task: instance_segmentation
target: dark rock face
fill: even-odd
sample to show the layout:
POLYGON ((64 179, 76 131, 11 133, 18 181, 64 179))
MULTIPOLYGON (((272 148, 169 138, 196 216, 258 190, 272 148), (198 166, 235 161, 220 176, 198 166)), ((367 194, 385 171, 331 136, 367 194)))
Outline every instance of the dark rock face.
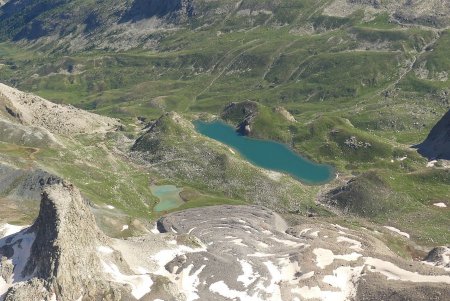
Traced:
POLYGON ((433 249, 428 253, 424 260, 425 261, 434 265, 437 266, 445 268, 450 269, 450 261, 449 263, 450 255, 450 247, 441 246, 433 249))
POLYGON ((437 124, 433 128, 424 142, 416 146, 418 151, 421 155, 430 159, 439 159, 450 160, 450 109, 437 124))
POLYGON ((18 119, 20 122, 21 118, 21 113, 19 112, 17 112, 13 109, 8 106, 5 106, 5 109, 7 112, 9 114, 14 118, 18 119))
POLYGON ((22 24, 29 24, 18 32, 12 31, 9 33, 14 40, 19 40, 24 38, 30 40, 36 39, 45 35, 49 32, 43 27, 43 23, 35 19, 49 10, 56 8, 69 2, 68 0, 51 1, 49 0, 40 0, 36 1, 30 0, 11 0, 1 7, 0 14, 0 19, 9 25, 16 24, 13 28, 21 28, 22 24))
POLYGON ((152 17, 156 17, 175 16, 176 14, 188 16, 192 16, 194 12, 193 0, 134 0, 130 8, 126 11, 121 20, 121 22, 126 22, 130 21, 135 22, 152 17))
POLYGON ((258 103, 251 101, 244 101, 239 103, 233 102, 226 106, 221 115, 222 119, 233 122, 233 123, 237 123, 237 130, 239 134, 246 135, 251 135, 251 127, 253 120, 257 117, 258 113, 258 103))

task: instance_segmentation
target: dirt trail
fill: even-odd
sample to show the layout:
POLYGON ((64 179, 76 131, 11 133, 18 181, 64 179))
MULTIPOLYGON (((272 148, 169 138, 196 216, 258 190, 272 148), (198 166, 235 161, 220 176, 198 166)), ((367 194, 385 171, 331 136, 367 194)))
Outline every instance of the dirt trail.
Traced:
MULTIPOLYGON (((203 89, 200 93, 195 96, 191 105, 196 102, 199 96, 200 96, 209 90, 214 84, 228 69, 239 57, 247 52, 252 50, 266 43, 264 42, 256 45, 252 47, 246 49, 242 51, 232 58, 226 66, 219 72, 217 76, 215 76, 208 86, 203 89)), ((257 40, 253 40, 247 43, 246 45, 253 44, 254 42, 258 42, 260 41, 258 38, 257 40)), ((228 52, 224 57, 216 66, 228 56, 228 52)), ((188 110, 190 106, 186 109, 188 110)))

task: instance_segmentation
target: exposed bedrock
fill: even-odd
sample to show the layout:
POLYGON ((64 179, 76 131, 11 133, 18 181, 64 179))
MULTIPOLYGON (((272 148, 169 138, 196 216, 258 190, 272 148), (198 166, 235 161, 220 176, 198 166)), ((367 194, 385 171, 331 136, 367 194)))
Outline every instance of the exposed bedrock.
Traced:
POLYGON ((449 294, 450 280, 449 271, 439 263, 448 261, 448 249, 432 251, 426 262, 411 262, 399 258, 366 228, 351 229, 310 219, 294 227, 289 227, 280 215, 261 206, 231 206, 225 205, 191 209, 170 214, 160 219, 154 229, 146 235, 125 240, 107 238, 98 228, 88 204, 71 184, 63 182, 44 188, 39 215, 32 227, 23 229, 9 225, 0 225, 0 300, 14 301, 45 300, 174 300, 178 301, 195 300, 286 301, 311 299, 324 300, 445 300, 449 294))
POLYGON ((438 159, 450 160, 450 109, 432 129, 429 134, 425 141, 420 144, 416 146, 420 154, 428 158, 433 160, 438 159))
POLYGON ((356 231, 336 225, 314 222, 289 228, 280 216, 265 208, 254 206, 215 206, 204 208, 192 209, 171 214, 159 221, 158 229, 173 233, 188 233, 196 237, 205 244, 207 251, 187 254, 170 263, 166 268, 179 274, 180 270, 188 268, 198 277, 197 285, 199 300, 230 300, 234 298, 238 300, 302 300, 314 298, 320 300, 380 300, 380 295, 387 300, 389 296, 400 296, 394 300, 430 300, 429 295, 435 300, 444 300, 450 291, 450 277, 446 269, 437 269, 425 263, 405 261, 395 255, 378 239, 361 229, 356 231))

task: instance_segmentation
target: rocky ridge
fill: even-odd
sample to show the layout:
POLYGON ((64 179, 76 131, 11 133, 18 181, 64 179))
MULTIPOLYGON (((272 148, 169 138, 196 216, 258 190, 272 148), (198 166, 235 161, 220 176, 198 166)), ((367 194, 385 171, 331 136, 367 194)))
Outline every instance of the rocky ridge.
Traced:
POLYGON ((352 14, 358 10, 364 10, 367 19, 371 19, 376 15, 383 12, 389 14, 392 21, 404 24, 418 24, 438 28, 450 25, 447 17, 450 12, 450 7, 447 0, 412 1, 410 0, 396 1, 364 0, 336 0, 323 10, 325 14, 333 16, 346 17, 352 14))
POLYGON ((109 131, 120 125, 119 121, 115 119, 87 112, 76 108, 70 105, 61 105, 53 103, 35 95, 23 92, 0 83, 0 100, 1 112, 0 117, 4 123, 11 122, 31 127, 44 129, 40 131, 54 140, 53 134, 65 135, 67 136, 85 133, 99 133, 109 131))
POLYGON ((249 135, 252 129, 251 128, 253 120, 257 117, 258 113, 258 103, 251 101, 244 101, 239 103, 233 102, 226 106, 221 114, 222 119, 236 123, 238 123, 237 128, 238 132, 244 135, 249 135))

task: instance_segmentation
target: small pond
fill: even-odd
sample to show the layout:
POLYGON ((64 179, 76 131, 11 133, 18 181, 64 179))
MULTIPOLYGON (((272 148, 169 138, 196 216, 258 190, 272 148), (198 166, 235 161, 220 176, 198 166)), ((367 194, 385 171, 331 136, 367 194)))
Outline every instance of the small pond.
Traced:
POLYGON ((159 199, 159 203, 154 207, 154 211, 158 212, 167 211, 176 208, 180 206, 184 203, 179 194, 183 189, 177 187, 173 185, 152 185, 150 188, 153 195, 159 199))

